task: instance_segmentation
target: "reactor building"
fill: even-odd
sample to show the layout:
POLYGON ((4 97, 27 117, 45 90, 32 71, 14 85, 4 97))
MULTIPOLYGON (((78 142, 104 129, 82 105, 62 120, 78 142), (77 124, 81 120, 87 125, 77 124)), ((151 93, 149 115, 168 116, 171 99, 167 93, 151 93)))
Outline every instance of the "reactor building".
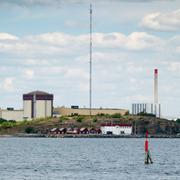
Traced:
POLYGON ((24 112, 23 117, 25 119, 31 119, 40 118, 51 117, 53 114, 53 94, 51 94, 41 91, 34 91, 27 94, 23 94, 23 108, 24 112))

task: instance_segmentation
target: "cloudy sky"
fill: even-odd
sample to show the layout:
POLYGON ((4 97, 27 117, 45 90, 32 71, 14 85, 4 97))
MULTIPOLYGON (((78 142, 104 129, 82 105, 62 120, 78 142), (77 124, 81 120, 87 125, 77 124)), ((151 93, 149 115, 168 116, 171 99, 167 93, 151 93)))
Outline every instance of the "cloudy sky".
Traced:
MULTIPOLYGON (((174 0, 92 0, 93 8, 93 107, 106 107, 131 108, 131 102, 153 102, 153 68, 159 68, 159 98, 162 105, 162 112, 164 116, 180 116, 180 34, 180 0, 174 0)), ((89 101, 88 97, 89 79, 89 5, 90 1, 85 0, 0 0, 0 95, 0 107, 4 108, 9 107, 22 108, 22 94, 35 90, 43 90, 54 94, 55 98, 55 106, 64 106, 76 105, 88 107, 89 101)))

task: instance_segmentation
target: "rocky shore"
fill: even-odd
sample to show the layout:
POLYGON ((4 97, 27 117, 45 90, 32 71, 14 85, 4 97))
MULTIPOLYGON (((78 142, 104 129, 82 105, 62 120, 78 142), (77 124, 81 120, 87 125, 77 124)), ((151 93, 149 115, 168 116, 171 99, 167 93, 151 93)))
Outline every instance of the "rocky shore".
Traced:
MULTIPOLYGON (((132 125, 133 129, 133 134, 131 138, 138 137, 136 138, 143 137, 147 129, 152 138, 154 137, 159 138, 179 138, 178 134, 180 133, 180 123, 172 120, 162 119, 153 117, 143 116, 134 116, 130 115, 122 116, 97 115, 92 117, 86 116, 64 116, 57 118, 35 119, 37 120, 18 122, 4 122, 0 124, 0 135, 7 136, 7 135, 19 137, 50 137, 50 133, 53 128, 88 128, 88 129, 92 128, 99 129, 101 125, 107 123, 128 124, 132 125)), ((66 134, 68 135, 59 135, 65 137, 98 137, 96 138, 115 137, 113 136, 106 136, 98 134, 85 134, 87 135, 80 134, 72 135, 66 134)), ((124 136, 118 136, 123 138, 124 136)), ((125 137, 129 138, 130 137, 126 136, 125 137)))
MULTIPOLYGON (((91 134, 80 134, 72 135, 70 134, 54 136, 50 135, 52 136, 45 134, 32 134, 20 133, 22 134, 8 135, 0 135, 0 138, 18 138, 16 137, 21 138, 145 138, 145 135, 107 135, 97 134, 99 135, 91 134)), ((149 135, 149 138, 180 138, 180 135, 149 135)))

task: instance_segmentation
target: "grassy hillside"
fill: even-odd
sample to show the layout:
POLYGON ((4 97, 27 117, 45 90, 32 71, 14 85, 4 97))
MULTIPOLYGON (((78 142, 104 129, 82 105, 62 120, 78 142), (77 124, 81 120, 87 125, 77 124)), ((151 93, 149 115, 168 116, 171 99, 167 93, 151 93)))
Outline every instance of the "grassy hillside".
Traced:
POLYGON ((79 127, 77 128, 86 127, 93 127, 98 128, 100 127, 102 123, 111 123, 132 124, 133 126, 133 132, 136 132, 136 134, 144 134, 147 128, 150 134, 175 134, 180 133, 180 124, 179 122, 171 121, 165 119, 161 119, 153 117, 147 116, 130 116, 132 115, 121 116, 118 114, 116 114, 111 116, 109 115, 100 115, 91 117, 89 116, 63 116, 59 118, 54 118, 38 119, 30 121, 16 122, 12 122, 0 121, 0 135, 9 134, 11 135, 19 133, 36 133, 47 134, 50 130, 51 129, 57 127, 57 128, 66 127, 79 127))

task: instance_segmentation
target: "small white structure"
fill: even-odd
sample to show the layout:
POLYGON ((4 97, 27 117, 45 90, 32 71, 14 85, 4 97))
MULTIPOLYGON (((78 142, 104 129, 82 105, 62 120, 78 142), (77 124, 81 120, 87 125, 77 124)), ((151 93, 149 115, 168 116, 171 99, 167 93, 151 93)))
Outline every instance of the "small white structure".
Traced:
POLYGON ((131 135, 132 133, 132 125, 124 124, 105 124, 101 125, 101 130, 102 134, 106 134, 119 135, 131 135))

